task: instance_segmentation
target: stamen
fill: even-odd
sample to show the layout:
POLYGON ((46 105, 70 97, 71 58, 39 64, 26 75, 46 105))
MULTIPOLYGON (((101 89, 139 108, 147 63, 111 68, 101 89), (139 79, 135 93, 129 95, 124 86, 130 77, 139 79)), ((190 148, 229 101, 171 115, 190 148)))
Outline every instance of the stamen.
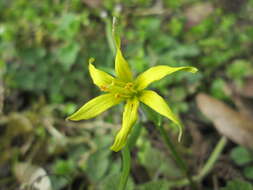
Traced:
POLYGON ((133 87, 133 83, 130 82, 126 83, 126 84, 124 88, 129 89, 133 87))
POLYGON ((116 93, 114 95, 115 98, 124 98, 122 99, 126 98, 125 99, 131 98, 131 95, 124 94, 116 93))
POLYGON ((134 86, 132 82, 128 82, 128 84, 127 82, 124 88, 128 90, 132 93, 137 93, 137 91, 132 87, 134 86))
POLYGON ((104 92, 107 92, 108 90, 108 88, 106 86, 102 85, 101 87, 100 85, 100 90, 104 92))
POLYGON ((114 96, 116 97, 114 98, 120 98, 122 96, 118 93, 117 92, 114 96))

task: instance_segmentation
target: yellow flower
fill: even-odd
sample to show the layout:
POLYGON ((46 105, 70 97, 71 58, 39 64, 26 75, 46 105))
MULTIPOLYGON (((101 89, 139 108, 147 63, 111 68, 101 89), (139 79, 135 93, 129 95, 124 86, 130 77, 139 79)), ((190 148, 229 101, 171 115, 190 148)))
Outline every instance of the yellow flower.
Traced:
POLYGON ((160 114, 166 117, 173 122, 179 127, 180 135, 182 134, 182 126, 179 119, 174 115, 164 99, 155 92, 151 90, 146 90, 146 87, 152 83, 161 79, 164 77, 177 71, 183 70, 194 73, 198 70, 193 67, 173 67, 162 65, 152 67, 139 75, 134 80, 133 74, 128 63, 123 56, 120 47, 120 39, 114 36, 116 44, 115 72, 116 76, 114 77, 98 69, 92 64, 94 61, 93 57, 89 61, 89 72, 94 84, 98 86, 105 93, 89 101, 73 114, 66 119, 76 121, 89 119, 94 117, 113 106, 122 102, 126 102, 124 109, 122 122, 122 126, 115 138, 113 145, 111 146, 111 150, 116 152, 122 149, 127 142, 127 138, 132 128, 138 117, 138 110, 140 102, 145 104, 160 114))

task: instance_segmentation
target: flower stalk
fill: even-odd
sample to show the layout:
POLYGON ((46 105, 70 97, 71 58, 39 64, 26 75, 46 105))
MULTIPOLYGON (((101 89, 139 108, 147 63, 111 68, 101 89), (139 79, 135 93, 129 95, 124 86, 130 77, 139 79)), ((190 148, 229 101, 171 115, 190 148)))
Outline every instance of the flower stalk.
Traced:
POLYGON ((121 150, 122 154, 122 173, 120 178, 119 189, 120 190, 125 190, 127 183, 131 167, 131 156, 130 151, 128 145, 127 145, 121 150))
MULTIPOLYGON (((112 25, 112 35, 110 35, 109 29, 111 25, 110 21, 106 18, 106 32, 109 45, 112 52, 116 53, 115 58, 115 77, 103 71, 96 68, 93 64, 96 59, 90 58, 88 67, 90 75, 94 84, 100 89, 103 94, 94 98, 85 104, 74 113, 67 118, 69 120, 75 121, 91 119, 108 109, 123 102, 125 103, 122 121, 122 128, 118 131, 111 149, 116 152, 122 150, 122 159, 123 171, 120 179, 119 190, 125 190, 131 167, 131 157, 130 150, 134 145, 140 133, 140 126, 133 127, 138 119, 138 109, 141 103, 143 104, 175 123, 179 130, 179 140, 182 134, 182 125, 180 120, 172 111, 164 99, 154 91, 146 89, 149 85, 177 71, 184 71, 194 73, 198 71, 198 69, 190 66, 172 67, 165 65, 158 65, 150 68, 135 77, 126 59, 125 59, 121 50, 121 40, 116 30, 116 19, 114 18, 112 25), (114 41, 115 48, 113 48, 113 43, 114 41), (131 135, 128 139, 128 137, 131 131, 131 135)), ((194 185, 185 164, 177 152, 161 125, 158 128, 176 161, 194 187, 194 185)))
POLYGON ((135 127, 134 127, 130 137, 129 138, 126 146, 121 150, 122 154, 122 172, 121 174, 119 186, 119 190, 125 190, 127 185, 128 178, 130 173, 131 165, 131 149, 134 147, 139 136, 142 128, 140 124, 141 123, 137 123, 135 127))

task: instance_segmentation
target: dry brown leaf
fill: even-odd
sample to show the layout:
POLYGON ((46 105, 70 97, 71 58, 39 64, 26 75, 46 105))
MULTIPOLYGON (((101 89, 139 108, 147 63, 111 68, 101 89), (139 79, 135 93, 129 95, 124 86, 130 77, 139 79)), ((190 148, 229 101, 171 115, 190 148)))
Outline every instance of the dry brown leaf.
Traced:
POLYGON ((44 169, 40 167, 29 164, 29 163, 24 162, 22 163, 17 163, 14 168, 14 173, 17 179, 21 184, 21 190, 23 186, 24 187, 30 187, 30 189, 45 190, 52 190, 52 186, 49 177, 44 169))
POLYGON ((252 119, 241 113, 234 110, 222 102, 209 96, 205 94, 198 94, 196 99, 198 107, 205 116, 213 122, 216 129, 223 135, 227 137, 236 143, 243 145, 250 148, 253 148, 253 119, 252 119))

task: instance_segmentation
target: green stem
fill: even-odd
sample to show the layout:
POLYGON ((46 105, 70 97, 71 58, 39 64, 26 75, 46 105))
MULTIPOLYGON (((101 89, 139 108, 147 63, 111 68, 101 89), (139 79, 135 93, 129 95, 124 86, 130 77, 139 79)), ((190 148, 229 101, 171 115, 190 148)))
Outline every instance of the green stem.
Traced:
POLYGON ((125 190, 127 184, 128 178, 130 172, 131 164, 131 158, 130 151, 128 147, 128 146, 127 144, 121 152, 122 152, 122 157, 123 167, 122 174, 120 179, 119 190, 125 190))
MULTIPOLYGON (((204 177, 208 175, 208 174, 212 169, 214 165, 218 159, 224 148, 227 142, 227 141, 226 137, 223 136, 219 141, 215 147, 209 158, 202 169, 200 170, 199 174, 193 177, 193 180, 196 182, 200 182, 204 177)), ((180 179, 182 180, 175 181, 170 183, 170 187, 180 187, 185 186, 191 183, 190 182, 188 179, 180 179)))
POLYGON ((109 18, 105 18, 106 30, 106 35, 107 41, 111 51, 113 54, 113 56, 116 52, 115 46, 114 45, 114 41, 112 37, 112 23, 110 19, 109 18))
POLYGON ((119 190, 125 190, 127 183, 131 167, 131 156, 130 151, 134 146, 139 136, 141 131, 141 127, 140 123, 139 123, 134 126, 130 136, 127 143, 124 148, 121 152, 122 152, 122 163, 123 167, 121 177, 120 176, 119 190))
POLYGON ((177 164, 180 168, 182 172, 186 177, 190 183, 192 189, 197 189, 195 184, 189 172, 189 170, 186 164, 177 151, 175 147, 170 139, 160 121, 158 125, 157 123, 157 126, 166 144, 170 150, 174 159, 175 160, 177 164))
POLYGON ((225 136, 223 136, 219 141, 215 148, 214 149, 206 163, 199 173, 199 174, 196 178, 197 181, 200 181, 210 172, 214 165, 217 160, 222 152, 227 142, 227 140, 225 136))

